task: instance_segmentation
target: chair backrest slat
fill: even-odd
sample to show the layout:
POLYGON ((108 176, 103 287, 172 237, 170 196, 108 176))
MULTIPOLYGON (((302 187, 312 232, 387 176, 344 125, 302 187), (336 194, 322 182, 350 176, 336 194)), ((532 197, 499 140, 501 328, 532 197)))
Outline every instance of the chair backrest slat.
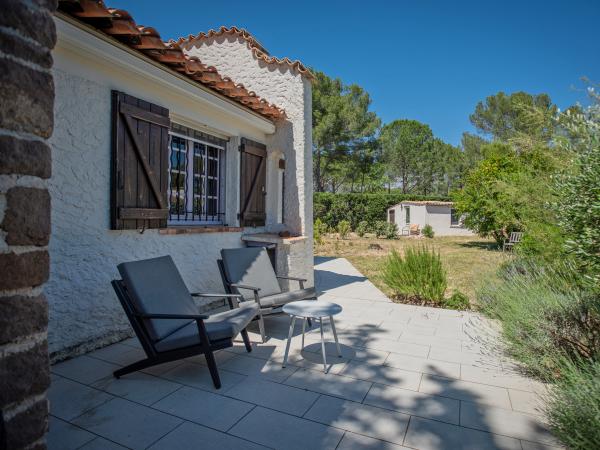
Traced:
MULTIPOLYGON (((246 248, 222 249, 221 253, 223 268, 227 281, 230 283, 247 285, 257 287, 261 289, 259 293, 261 297, 281 293, 281 289, 277 280, 276 275, 267 252, 265 248, 259 247, 248 247, 246 248)), ((247 300, 253 299, 253 291, 245 289, 238 289, 239 293, 247 300)))
MULTIPOLYGON (((139 313, 170 314, 198 314, 198 309, 171 257, 165 256, 151 259, 122 263, 117 266, 131 300, 132 307, 139 313)), ((182 319, 165 320, 149 319, 144 321, 148 334, 153 341, 158 341, 192 322, 192 320, 182 319)))

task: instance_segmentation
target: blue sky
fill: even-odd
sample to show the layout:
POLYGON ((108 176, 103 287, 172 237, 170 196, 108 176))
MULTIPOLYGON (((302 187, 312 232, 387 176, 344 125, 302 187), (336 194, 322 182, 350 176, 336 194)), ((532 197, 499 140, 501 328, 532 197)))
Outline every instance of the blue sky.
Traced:
POLYGON ((370 93, 373 99, 372 108, 386 123, 398 118, 416 119, 430 125, 437 136, 453 144, 459 144, 462 131, 473 131, 468 118, 478 101, 501 90, 508 92, 522 90, 533 93, 547 92, 562 110, 577 101, 586 102, 580 77, 585 76, 596 82, 600 81, 600 0, 494 1, 426 0, 370 1, 305 1, 288 3, 283 1, 105 0, 108 6, 128 9, 139 24, 154 26, 166 40, 224 25, 247 28, 274 56, 287 56, 350 83, 358 83, 370 93))

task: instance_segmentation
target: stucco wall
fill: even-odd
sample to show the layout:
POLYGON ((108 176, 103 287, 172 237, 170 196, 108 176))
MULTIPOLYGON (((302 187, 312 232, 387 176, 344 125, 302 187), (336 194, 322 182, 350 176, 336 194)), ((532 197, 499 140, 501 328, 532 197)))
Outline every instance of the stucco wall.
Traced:
POLYGON ((186 283, 192 291, 222 291, 216 260, 221 248, 241 247, 241 232, 171 235, 160 235, 157 230, 148 230, 141 234, 136 231, 109 231, 110 181, 110 87, 55 69, 54 74, 56 90, 55 119, 55 132, 51 140, 53 151, 53 174, 50 183, 52 206, 51 273, 46 292, 50 303, 49 343, 51 353, 67 354, 77 347, 81 350, 113 340, 129 332, 130 328, 110 284, 110 280, 119 277, 115 266, 121 262, 169 254, 173 257, 186 283))
POLYGON ((389 219, 389 209, 395 210, 395 220, 399 230, 406 225, 406 207, 410 207, 410 224, 419 224, 421 231, 426 224, 431 225, 434 231, 437 236, 459 236, 463 235, 468 236, 473 234, 471 231, 463 227, 451 225, 451 206, 421 205, 404 205, 400 204, 388 209, 388 221, 389 219))
MULTIPOLYGON (((286 111, 287 119, 276 124, 275 134, 267 136, 267 147, 269 152, 277 152, 283 154, 286 161, 284 226, 293 233, 309 237, 302 243, 294 244, 294 262, 290 268, 292 274, 307 277, 313 285, 313 260, 312 237, 313 233, 312 190, 312 86, 308 79, 285 65, 269 64, 255 57, 244 38, 233 35, 221 35, 205 39, 193 41, 184 46, 184 51, 191 56, 198 56, 204 64, 215 66, 221 74, 232 78, 268 101, 281 107, 286 111)), ((267 231, 277 231, 281 228, 277 224, 276 216, 267 216, 267 231)), ((271 205, 277 201, 271 189, 267 194, 267 200, 271 205)), ((278 158, 269 158, 273 163, 278 158)), ((276 207, 270 210, 276 213, 276 207)))

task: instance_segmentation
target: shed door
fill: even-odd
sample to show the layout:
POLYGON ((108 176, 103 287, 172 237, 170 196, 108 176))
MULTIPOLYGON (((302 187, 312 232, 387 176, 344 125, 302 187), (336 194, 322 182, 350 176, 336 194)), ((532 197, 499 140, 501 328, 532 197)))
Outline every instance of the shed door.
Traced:
POLYGON ((163 228, 167 226, 168 210, 167 198, 168 186, 168 145, 170 121, 168 109, 150 103, 118 91, 112 91, 112 162, 111 203, 111 229, 130 229, 163 228))
POLYGON ((266 221, 265 199, 266 195, 266 147, 262 144, 243 138, 240 146, 241 160, 240 183, 240 226, 264 226, 266 221))

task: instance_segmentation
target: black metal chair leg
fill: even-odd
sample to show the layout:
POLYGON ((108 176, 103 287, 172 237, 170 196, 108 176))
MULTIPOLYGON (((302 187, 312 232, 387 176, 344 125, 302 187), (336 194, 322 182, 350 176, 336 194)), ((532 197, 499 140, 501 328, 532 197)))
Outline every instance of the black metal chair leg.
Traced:
POLYGON ((119 378, 124 375, 141 370, 161 363, 155 359, 144 359, 131 364, 115 371, 112 375, 116 378, 119 378))
POLYGON ((246 329, 242 330, 240 334, 241 334, 245 347, 248 353, 249 353, 252 351, 252 347, 249 338, 248 333, 246 329))
POLYGON ((216 389, 221 389, 221 384, 215 359, 212 350, 210 350, 205 353, 205 357, 211 376, 214 385, 216 389))

